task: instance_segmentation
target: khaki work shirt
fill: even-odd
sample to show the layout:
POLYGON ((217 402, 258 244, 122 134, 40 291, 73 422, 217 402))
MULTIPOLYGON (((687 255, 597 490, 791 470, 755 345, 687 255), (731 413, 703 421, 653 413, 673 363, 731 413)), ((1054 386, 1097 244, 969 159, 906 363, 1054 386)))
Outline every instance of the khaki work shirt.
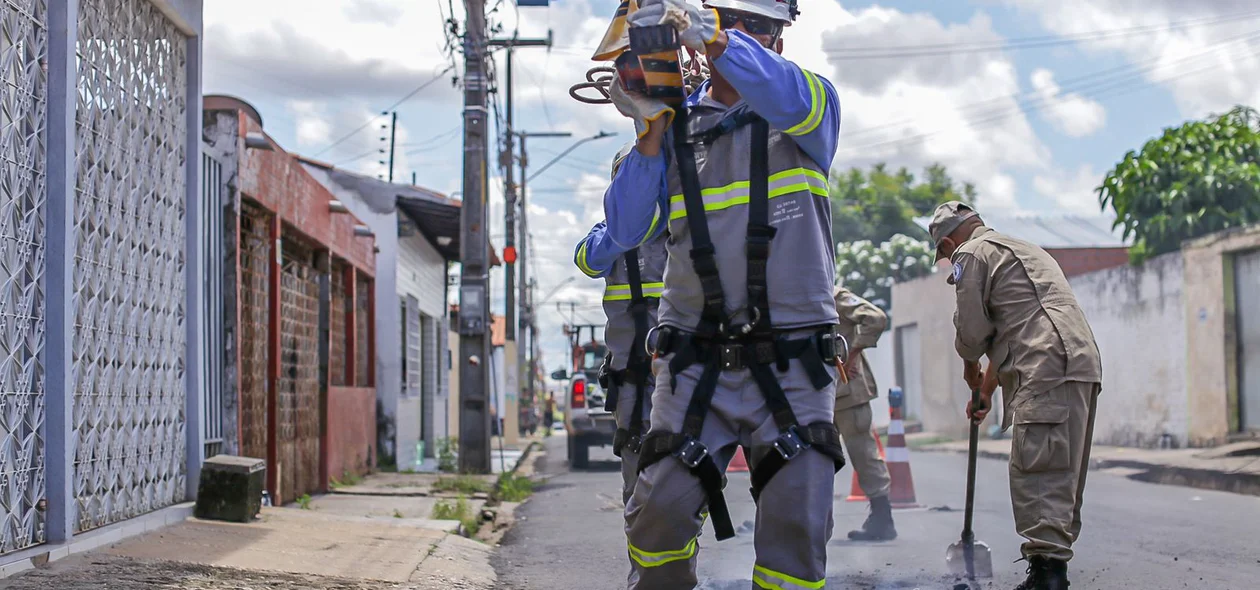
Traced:
POLYGON ((997 365, 1004 403, 1003 429, 1008 428, 1018 407, 1034 396, 1066 382, 1102 383, 1101 359, 1093 334, 1058 263, 1043 249, 1025 241, 1003 235, 987 227, 979 227, 972 235, 972 239, 959 247, 952 257, 952 280, 956 286, 957 308, 954 318, 957 352, 964 359, 978 362, 984 354, 997 365))
MULTIPOLYGON (((863 349, 874 348, 887 325, 888 317, 879 307, 857 296, 842 286, 836 288, 834 296, 839 316, 838 327, 839 332, 845 339, 850 349, 859 348, 863 349)), ((862 353, 855 359, 851 359, 847 367, 849 383, 836 382, 836 410, 841 410, 867 403, 878 396, 878 391, 874 376, 862 353)))

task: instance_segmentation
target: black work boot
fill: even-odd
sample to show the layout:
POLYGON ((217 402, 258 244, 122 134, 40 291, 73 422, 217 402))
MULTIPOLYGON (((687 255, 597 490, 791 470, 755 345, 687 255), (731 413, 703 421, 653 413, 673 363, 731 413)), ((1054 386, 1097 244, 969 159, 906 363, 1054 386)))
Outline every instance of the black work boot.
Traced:
POLYGON ((861 530, 849 531, 848 536, 850 540, 861 541, 886 541, 895 539, 897 535, 891 513, 891 505, 887 496, 870 498, 870 507, 871 511, 861 530))
POLYGON ((1026 580, 1014 589, 1016 590, 1067 590, 1070 585, 1066 574, 1067 562, 1056 559, 1035 555, 1028 558, 1029 565, 1027 569, 1028 576, 1026 580))

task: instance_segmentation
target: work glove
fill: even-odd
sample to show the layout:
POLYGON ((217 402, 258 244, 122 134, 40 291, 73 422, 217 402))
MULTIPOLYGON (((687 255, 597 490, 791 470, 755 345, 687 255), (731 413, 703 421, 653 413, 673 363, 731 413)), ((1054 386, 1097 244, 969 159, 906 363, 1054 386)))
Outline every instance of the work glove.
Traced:
POLYGON ((632 119, 635 125, 637 138, 641 138, 648 133, 648 123, 663 117, 666 125, 672 123, 675 111, 660 100, 652 99, 638 92, 632 92, 626 91, 618 80, 614 79, 609 84, 609 97, 613 104, 622 115, 632 119))
POLYGON ((704 55, 706 44, 716 40, 719 30, 718 14, 716 10, 701 7, 683 0, 646 0, 634 14, 630 16, 628 21, 631 26, 648 26, 668 24, 675 28, 683 45, 704 55))

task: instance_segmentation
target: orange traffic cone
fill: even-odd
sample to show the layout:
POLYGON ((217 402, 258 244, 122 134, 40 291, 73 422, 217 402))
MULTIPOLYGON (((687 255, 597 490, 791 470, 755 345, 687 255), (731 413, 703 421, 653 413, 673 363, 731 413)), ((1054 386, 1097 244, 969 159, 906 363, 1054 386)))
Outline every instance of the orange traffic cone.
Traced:
MULTIPOLYGON (((863 502, 868 500, 860 486, 856 470, 853 470, 853 474, 850 494, 846 499, 847 502, 863 502)), ((872 434, 877 444, 880 458, 885 460, 885 451, 878 433, 872 429, 872 434)))
POLYGON ((728 472, 749 472, 750 470, 742 450, 742 446, 738 446, 735 454, 727 469, 728 472))
POLYGON ((906 446, 904 422, 902 410, 904 402, 904 398, 901 388, 895 387, 889 390, 890 422, 888 429, 888 445, 886 462, 891 480, 890 501, 893 508, 918 508, 909 460, 909 450, 906 446))

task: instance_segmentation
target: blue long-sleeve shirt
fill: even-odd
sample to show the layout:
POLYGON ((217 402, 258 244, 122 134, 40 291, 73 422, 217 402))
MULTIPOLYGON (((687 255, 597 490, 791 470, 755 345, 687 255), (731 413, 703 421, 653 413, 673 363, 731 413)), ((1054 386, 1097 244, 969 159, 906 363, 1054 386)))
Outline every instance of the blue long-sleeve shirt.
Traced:
MULTIPOLYGON (((727 48, 712 64, 732 86, 751 110, 793 139, 802 150, 825 170, 829 169, 836 153, 840 127, 840 106, 837 93, 829 81, 799 67, 740 31, 727 29, 727 48)), ((648 157, 632 149, 604 195, 605 222, 598 223, 575 248, 575 263, 589 277, 604 277, 620 255, 644 242, 667 226, 659 220, 668 217, 669 199, 666 173, 670 142, 668 133, 664 148, 657 156, 648 157)), ((684 103, 689 107, 695 106, 710 89, 706 81, 684 103)))

